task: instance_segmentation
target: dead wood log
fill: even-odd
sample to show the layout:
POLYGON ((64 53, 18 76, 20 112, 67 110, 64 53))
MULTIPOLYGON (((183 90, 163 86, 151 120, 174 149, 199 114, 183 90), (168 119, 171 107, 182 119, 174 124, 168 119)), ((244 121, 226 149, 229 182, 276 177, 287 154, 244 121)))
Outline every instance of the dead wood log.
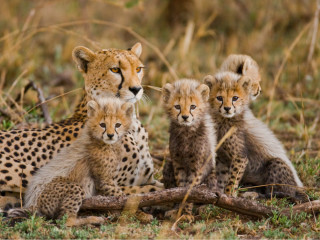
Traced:
MULTIPOLYGON (((207 204, 212 204, 218 207, 223 208, 238 213, 258 218, 270 217, 273 216, 273 210, 271 207, 265 206, 255 201, 243 198, 237 198, 229 197, 223 194, 215 193, 202 184, 193 188, 188 198, 188 202, 207 204)), ((169 203, 178 203, 182 201, 188 190, 188 188, 179 187, 145 194, 140 194, 134 195, 139 201, 138 207, 144 207, 158 205, 165 205, 169 203)), ((109 197, 99 196, 94 196, 94 197, 84 200, 80 210, 98 210, 102 211, 121 210, 125 207, 130 196, 109 197)), ((280 212, 281 215, 285 215, 289 217, 293 214, 297 214, 302 212, 313 213, 320 213, 320 200, 313 201, 297 205, 292 208, 288 208, 280 212)))
MULTIPOLYGON (((188 198, 188 202, 207 204, 213 204, 216 206, 239 213, 260 218, 272 216, 272 211, 270 208, 248 199, 227 197, 226 195, 221 195, 209 190, 206 186, 198 186, 193 188, 188 198)), ((183 188, 179 187, 145 194, 138 194, 139 201, 139 207, 142 207, 158 205, 164 205, 170 203, 178 203, 182 201, 187 192, 188 188, 183 188)), ((82 210, 120 210, 124 208, 129 197, 128 196, 114 197, 95 196, 89 199, 85 199, 81 207, 82 210)))
MULTIPOLYGON (((187 188, 178 187, 180 188, 174 188, 161 191, 153 192, 144 194, 140 194, 134 195, 140 199, 139 207, 143 207, 157 205, 164 205, 170 203, 177 203, 181 202, 187 192, 187 188)), ((86 210, 119 210, 123 209, 127 201, 130 196, 107 197, 101 196, 97 196, 84 200, 81 209, 86 210)), ((218 199, 218 195, 210 190, 204 186, 198 186, 193 188, 188 198, 188 201, 197 203, 210 204, 214 204, 218 199)))
POLYGON ((298 214, 303 212, 310 213, 319 213, 320 211, 320 200, 315 200, 313 201, 312 201, 300 204, 293 207, 292 208, 288 208, 280 212, 283 215, 289 216, 293 214, 293 215, 298 214))
POLYGON ((253 216, 258 218, 269 217, 273 215, 272 210, 271 208, 263 205, 255 201, 244 198, 237 198, 229 197, 225 195, 221 195, 215 205, 222 208, 239 213, 251 216, 253 216))

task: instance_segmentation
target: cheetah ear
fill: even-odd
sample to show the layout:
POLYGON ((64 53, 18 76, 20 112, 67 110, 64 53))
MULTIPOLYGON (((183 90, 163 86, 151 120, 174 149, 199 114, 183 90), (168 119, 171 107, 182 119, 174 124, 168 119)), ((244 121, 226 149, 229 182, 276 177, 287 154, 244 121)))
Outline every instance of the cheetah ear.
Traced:
POLYGON ((98 110, 99 109, 99 105, 94 100, 90 100, 87 104, 87 113, 88 117, 93 117, 98 110))
POLYGON ((250 59, 246 59, 243 64, 242 66, 241 73, 239 74, 243 75, 247 75, 247 71, 249 70, 250 66, 250 59))
POLYGON ((140 42, 137 43, 132 47, 129 49, 139 58, 142 52, 142 46, 140 42))
POLYGON ((197 89, 201 94, 202 98, 204 102, 207 102, 209 98, 209 94, 210 90, 208 86, 204 84, 202 84, 198 86, 197 89))
POLYGON ((249 77, 245 76, 241 77, 238 81, 238 84, 247 92, 249 92, 250 91, 252 86, 251 79, 249 77))
POLYGON ((203 80, 204 84, 206 84, 209 88, 209 90, 211 90, 213 86, 216 82, 216 81, 215 77, 211 75, 206 75, 208 76, 205 76, 203 80))
POLYGON ((127 117, 131 118, 133 116, 134 106, 133 104, 129 102, 125 102, 121 107, 121 109, 125 112, 127 117))
POLYGON ((170 97, 170 95, 173 89, 174 88, 172 84, 169 83, 165 84, 162 88, 162 96, 164 103, 167 103, 170 97))
POLYGON ((87 48, 82 46, 79 46, 73 49, 72 55, 73 59, 77 65, 80 72, 82 72, 87 73, 88 65, 88 63, 93 61, 95 59, 96 55, 94 52, 87 48))

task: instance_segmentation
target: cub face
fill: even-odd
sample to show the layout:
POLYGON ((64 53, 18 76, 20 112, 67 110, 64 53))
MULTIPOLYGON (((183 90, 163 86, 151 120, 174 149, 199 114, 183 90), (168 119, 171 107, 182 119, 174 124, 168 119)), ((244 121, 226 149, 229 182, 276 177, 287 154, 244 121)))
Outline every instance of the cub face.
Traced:
POLYGON ((226 118, 231 118, 242 112, 248 105, 250 100, 251 86, 251 82, 250 78, 243 76, 241 77, 235 74, 229 72, 225 72, 214 75, 214 77, 209 75, 204 78, 204 82, 208 85, 210 89, 210 93, 209 102, 213 113, 217 113, 226 118))
POLYGON ((132 120, 133 113, 134 107, 132 103, 122 101, 118 99, 112 98, 102 98, 97 101, 92 100, 88 102, 87 107, 89 120, 88 118, 87 126, 90 136, 107 144, 112 144, 116 142, 129 130, 132 120))
POLYGON ((167 113, 171 120, 181 125, 190 126, 196 124, 202 117, 206 111, 207 107, 207 103, 209 95, 209 88, 205 84, 201 84, 194 80, 187 79, 183 79, 177 81, 172 84, 168 83, 163 87, 162 92, 163 102, 167 113))
POLYGON ((139 59, 142 51, 141 43, 137 43, 130 50, 111 49, 107 49, 95 52, 94 52, 87 48, 80 46, 75 48, 72 53, 73 58, 77 65, 85 80, 85 89, 90 99, 96 99, 107 96, 120 98, 133 103, 141 99, 143 92, 141 81, 143 77, 143 70, 144 66, 139 59))

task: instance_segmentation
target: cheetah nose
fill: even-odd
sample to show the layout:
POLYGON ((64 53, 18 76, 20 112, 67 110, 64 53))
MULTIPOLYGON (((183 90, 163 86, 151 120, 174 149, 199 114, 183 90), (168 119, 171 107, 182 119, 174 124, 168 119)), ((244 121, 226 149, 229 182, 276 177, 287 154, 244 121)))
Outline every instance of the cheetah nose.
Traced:
POLYGON ((185 122, 187 120, 189 116, 183 115, 182 114, 182 118, 184 119, 185 122))
POLYGON ((137 94, 142 88, 138 86, 139 87, 136 86, 134 87, 129 87, 129 89, 134 95, 138 95, 137 94))
POLYGON ((224 110, 227 112, 229 112, 231 108, 232 107, 224 107, 224 110))
POLYGON ((115 134, 108 134, 106 135, 110 138, 108 139, 112 139, 114 135, 115 134))

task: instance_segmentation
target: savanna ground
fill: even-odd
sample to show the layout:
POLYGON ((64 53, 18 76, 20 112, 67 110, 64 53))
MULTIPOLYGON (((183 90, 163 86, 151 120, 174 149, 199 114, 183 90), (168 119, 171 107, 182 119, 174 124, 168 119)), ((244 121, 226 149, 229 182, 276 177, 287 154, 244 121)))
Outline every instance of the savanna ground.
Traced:
MULTIPOLYGON (((131 0, 25 1, 1 1, 0 18, 0 110, 1 129, 7 129, 45 125, 41 107, 34 108, 38 102, 37 93, 29 89, 18 102, 14 100, 31 79, 42 88, 46 99, 56 98, 47 102, 52 121, 58 121, 71 115, 74 108, 80 97, 80 91, 67 92, 83 87, 83 81, 71 58, 71 51, 75 46, 83 45, 93 49, 114 47, 126 49, 139 40, 143 45, 142 59, 147 67, 143 81, 148 99, 139 103, 140 118, 149 130, 151 153, 165 153, 168 148, 168 121, 161 107, 159 92, 146 86, 161 87, 163 83, 172 81, 177 77, 187 77, 201 80, 206 74, 214 74, 228 54, 239 53, 251 55, 260 65, 262 77, 262 95, 251 105, 255 115, 268 124, 284 144, 310 197, 320 199, 320 70, 320 38, 314 21, 317 10, 317 0, 196 0, 131 0)), ((277 210, 291 205, 285 200, 272 199, 263 202, 275 208, 274 217, 261 220, 253 219, 211 206, 197 216, 194 224, 185 223, 179 225, 180 231, 170 231, 173 222, 157 219, 148 224, 143 224, 133 218, 119 220, 110 218, 110 222, 98 227, 66 228, 63 219, 56 222, 48 222, 36 216, 10 227, 4 220, 0 222, 0 238, 270 238, 320 238, 320 215, 302 214, 288 218, 277 215, 277 210)), ((161 168, 156 176, 161 179, 161 168)))

